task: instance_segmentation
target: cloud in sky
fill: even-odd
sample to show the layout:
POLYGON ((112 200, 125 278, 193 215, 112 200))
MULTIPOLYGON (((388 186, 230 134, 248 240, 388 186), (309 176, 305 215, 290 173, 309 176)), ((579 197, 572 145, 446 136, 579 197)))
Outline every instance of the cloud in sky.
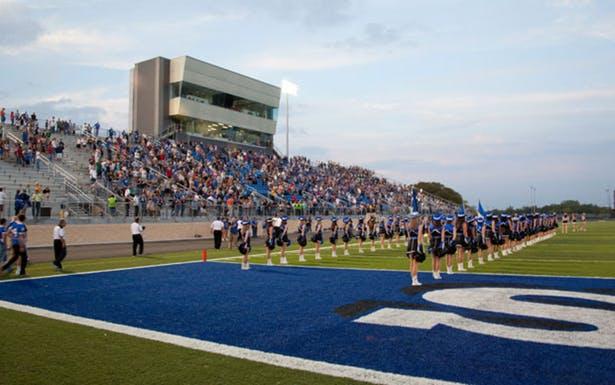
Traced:
POLYGON ((0 49, 14 49, 23 45, 29 44, 37 39, 43 30, 39 21, 29 16, 29 8, 22 4, 15 2, 2 0, 0 3, 0 14, 2 17, 0 24, 0 49))
MULTIPOLYGON (((77 120, 100 120, 104 126, 126 127, 128 119, 128 70, 134 62, 158 55, 172 57, 187 54, 278 85, 283 77, 299 84, 299 96, 291 98, 291 154, 306 154, 316 159, 366 165, 399 181, 437 180, 453 186, 472 203, 479 198, 492 206, 525 203, 529 183, 539 188, 539 201, 546 203, 572 197, 602 204, 605 187, 615 188, 615 178, 595 165, 614 164, 615 131, 612 123, 615 119, 615 3, 576 0, 507 2, 449 3, 445 12, 436 3, 387 0, 327 0, 293 1, 271 0, 187 1, 171 9, 164 1, 138 2, 76 0, 0 2, 0 73, 4 74, 0 105, 25 109, 77 120)), ((279 147, 285 147, 285 106, 281 105, 276 140, 279 147)))

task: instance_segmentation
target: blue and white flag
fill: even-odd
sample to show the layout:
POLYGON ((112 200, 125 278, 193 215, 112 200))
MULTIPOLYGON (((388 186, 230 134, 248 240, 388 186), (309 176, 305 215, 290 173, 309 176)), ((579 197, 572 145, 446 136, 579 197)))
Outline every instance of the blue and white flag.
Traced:
POLYGON ((485 218, 486 218, 486 214, 487 214, 482 205, 479 199, 478 206, 478 212, 480 217, 485 218))

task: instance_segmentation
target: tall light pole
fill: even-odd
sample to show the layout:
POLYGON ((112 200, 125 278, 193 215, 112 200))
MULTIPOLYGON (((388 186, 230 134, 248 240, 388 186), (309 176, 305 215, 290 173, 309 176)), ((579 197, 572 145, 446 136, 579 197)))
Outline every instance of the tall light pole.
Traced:
POLYGON ((286 157, 289 161, 289 101, 289 95, 297 96, 298 92, 298 85, 286 80, 282 80, 281 87, 281 92, 285 95, 286 101, 286 157))
POLYGON ((530 205, 533 209, 535 213, 536 210, 536 204, 537 206, 536 197, 536 187, 532 186, 530 186, 530 201, 531 201, 530 205))

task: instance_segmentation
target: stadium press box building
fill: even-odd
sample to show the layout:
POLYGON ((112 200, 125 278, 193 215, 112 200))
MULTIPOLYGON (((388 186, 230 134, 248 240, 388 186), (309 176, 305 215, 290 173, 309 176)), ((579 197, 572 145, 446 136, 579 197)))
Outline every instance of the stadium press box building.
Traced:
POLYGON ((143 134, 159 137, 173 136, 178 139, 219 143, 230 143, 241 146, 272 150, 281 91, 279 87, 237 73, 187 56, 183 56, 172 59, 157 57, 135 64, 130 75, 130 131, 137 130, 143 134))

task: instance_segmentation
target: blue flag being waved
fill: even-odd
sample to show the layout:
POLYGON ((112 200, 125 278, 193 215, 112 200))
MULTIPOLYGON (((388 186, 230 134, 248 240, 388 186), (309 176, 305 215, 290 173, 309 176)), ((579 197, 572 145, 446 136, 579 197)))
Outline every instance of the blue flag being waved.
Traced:
POLYGON ((482 205, 479 199, 478 206, 478 212, 480 217, 485 218, 486 218, 487 214, 482 205))

